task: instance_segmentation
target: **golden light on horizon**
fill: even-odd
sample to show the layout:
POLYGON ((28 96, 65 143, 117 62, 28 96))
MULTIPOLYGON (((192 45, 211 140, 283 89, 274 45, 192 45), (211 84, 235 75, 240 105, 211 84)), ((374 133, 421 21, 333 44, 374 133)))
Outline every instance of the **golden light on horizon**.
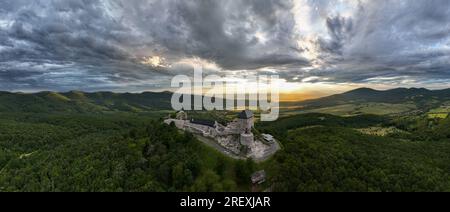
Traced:
MULTIPOLYGON (((352 90, 361 86, 346 84, 337 84, 315 83, 293 82, 287 82, 283 79, 280 79, 277 84, 279 93, 279 98, 281 102, 285 102, 302 101, 311 99, 315 99, 352 90)), ((220 85, 210 85, 213 87, 202 87, 200 95, 208 95, 208 93, 221 94, 222 92, 225 96, 227 91, 234 94, 240 94, 244 93, 249 94, 266 93, 270 94, 269 87, 260 87, 257 83, 249 82, 243 79, 240 80, 228 78, 222 80, 220 85)), ((196 91, 191 88, 187 88, 187 90, 180 90, 181 93, 188 93, 196 91)))
POLYGON ((292 83, 286 82, 280 84, 280 101, 288 102, 291 101, 300 101, 319 98, 348 91, 358 87, 358 86, 346 84, 338 84, 316 83, 294 82, 292 83))
POLYGON ((306 100, 319 98, 323 96, 316 96, 315 94, 311 93, 280 93, 280 101, 283 102, 291 102, 302 101, 306 100))

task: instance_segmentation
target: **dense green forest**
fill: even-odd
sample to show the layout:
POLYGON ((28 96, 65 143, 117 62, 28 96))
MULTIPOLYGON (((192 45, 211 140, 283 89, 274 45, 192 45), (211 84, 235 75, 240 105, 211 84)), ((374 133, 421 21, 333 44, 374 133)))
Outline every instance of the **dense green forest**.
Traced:
POLYGON ((320 114, 309 114, 282 119, 275 123, 264 124, 260 126, 266 131, 275 134, 279 133, 284 149, 276 155, 274 159, 266 164, 272 176, 273 190, 278 191, 450 191, 450 136, 449 129, 450 119, 440 120, 429 120, 423 117, 395 118, 389 120, 385 118, 369 116, 351 117, 346 118, 320 114), (377 125, 387 127, 397 127, 406 130, 399 133, 393 133, 383 137, 363 134, 356 129, 377 125))
POLYGON ((155 117, 146 117, 142 115, 122 114, 107 115, 43 114, 17 114, 15 115, 4 115, 0 122, 0 191, 7 191, 240 191, 245 191, 249 189, 249 177, 256 165, 251 161, 234 161, 203 145, 190 134, 180 133, 175 127, 164 125, 155 117))
POLYGON ((162 125, 160 118, 168 114, 162 113, 134 114, 130 113, 97 114, 85 114, 3 113, 0 119, 0 191, 246 191, 250 190, 249 176, 256 170, 265 169, 269 175, 269 180, 264 186, 274 191, 450 191, 450 153, 449 119, 432 121, 418 117, 392 119, 375 116, 342 117, 320 114, 310 114, 288 117, 273 123, 262 123, 257 126, 262 131, 275 134, 279 139, 284 148, 270 160, 260 164, 249 161, 238 161, 231 159, 200 143, 190 134, 181 133, 173 126, 162 125), (383 137, 364 134, 356 130, 370 126, 395 127, 404 130, 403 133, 394 133, 383 137))
POLYGON ((320 127, 305 129, 298 129, 291 132, 283 144, 285 149, 277 155, 272 165, 271 170, 275 184, 275 190, 280 191, 450 191, 450 145, 448 141, 425 142, 417 141, 405 141, 387 138, 362 135, 356 131, 343 128, 320 127))

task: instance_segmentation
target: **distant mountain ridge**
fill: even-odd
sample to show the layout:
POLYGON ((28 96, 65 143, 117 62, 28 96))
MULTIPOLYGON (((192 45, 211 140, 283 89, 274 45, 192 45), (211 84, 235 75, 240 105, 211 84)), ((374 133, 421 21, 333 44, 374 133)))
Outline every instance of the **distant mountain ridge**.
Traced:
POLYGON ((0 112, 104 112, 113 111, 136 112, 142 112, 154 110, 160 110, 171 109, 171 104, 170 104, 172 93, 168 92, 154 93, 156 92, 132 93, 124 93, 102 92, 89 93, 78 91, 71 91, 63 93, 51 92, 42 92, 29 94, 27 93, 20 93, 0 92, 0 112))
MULTIPOLYGON (((45 91, 37 93, 22 93, 0 92, 0 112, 110 112, 114 111, 133 112, 142 112, 158 110, 171 110, 171 92, 154 92, 132 93, 94 92, 88 92, 74 91, 58 93, 45 91)), ((450 89, 438 90, 430 90, 423 88, 398 88, 384 91, 367 88, 361 88, 350 91, 322 98, 311 100, 295 102, 289 103, 289 106, 299 106, 309 108, 327 107, 346 104, 365 103, 369 102, 398 104, 405 103, 414 103, 420 108, 432 108, 444 102, 450 101, 450 89)), ((282 105, 287 103, 281 103, 282 105)))
POLYGON ((423 88, 399 88, 387 90, 377 90, 369 88, 360 88, 351 91, 322 98, 300 102, 299 104, 306 107, 320 107, 333 106, 352 103, 362 103, 366 102, 398 104, 410 102, 415 104, 420 107, 430 107, 446 101, 450 101, 450 89, 438 90, 430 90, 423 88))

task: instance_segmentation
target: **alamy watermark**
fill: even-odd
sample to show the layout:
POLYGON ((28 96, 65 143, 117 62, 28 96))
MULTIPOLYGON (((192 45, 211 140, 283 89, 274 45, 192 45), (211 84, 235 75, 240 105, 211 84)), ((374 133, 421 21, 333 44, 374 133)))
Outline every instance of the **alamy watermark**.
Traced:
POLYGON ((193 79, 185 75, 177 75, 172 80, 171 87, 179 89, 173 94, 171 102, 173 109, 178 111, 182 110, 186 111, 197 110, 219 111, 228 110, 232 111, 235 110, 249 109, 261 112, 261 122, 274 121, 278 119, 279 115, 279 76, 275 75, 268 76, 266 75, 253 76, 242 79, 238 79, 231 77, 220 77, 216 75, 203 76, 203 70, 201 66, 195 66, 193 79))

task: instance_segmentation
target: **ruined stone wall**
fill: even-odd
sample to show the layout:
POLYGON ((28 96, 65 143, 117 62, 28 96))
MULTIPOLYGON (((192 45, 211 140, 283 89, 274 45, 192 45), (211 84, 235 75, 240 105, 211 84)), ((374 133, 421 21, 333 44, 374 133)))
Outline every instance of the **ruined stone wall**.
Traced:
POLYGON ((253 145, 254 139, 254 135, 251 133, 242 133, 240 137, 240 141, 241 145, 247 146, 250 147, 253 145))

